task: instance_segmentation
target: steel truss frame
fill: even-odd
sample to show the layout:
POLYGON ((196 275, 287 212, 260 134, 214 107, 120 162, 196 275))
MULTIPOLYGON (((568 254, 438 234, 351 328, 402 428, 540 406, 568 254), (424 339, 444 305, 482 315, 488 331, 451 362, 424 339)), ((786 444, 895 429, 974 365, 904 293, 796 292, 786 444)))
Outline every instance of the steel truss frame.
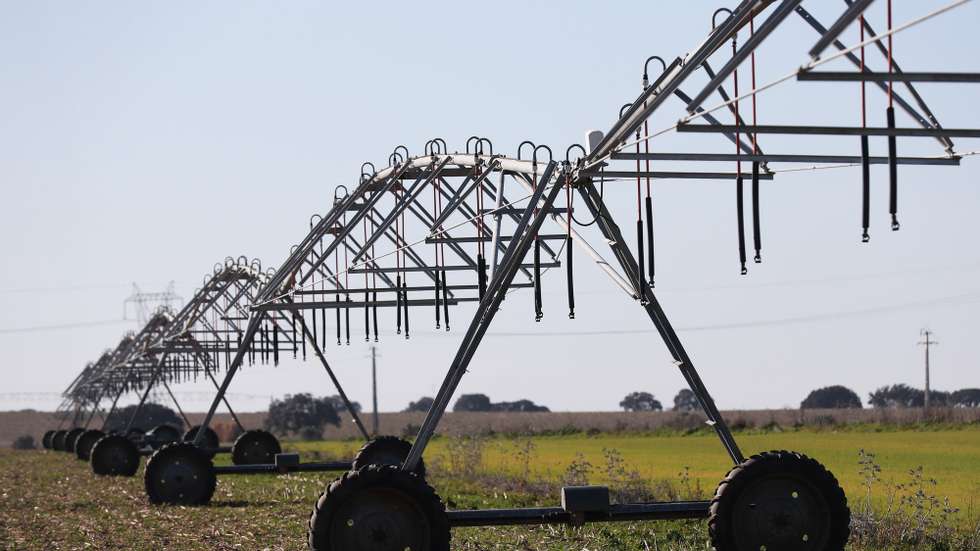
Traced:
MULTIPOLYGON (((753 184, 776 177, 767 162, 822 164, 859 162, 890 165, 894 188, 896 165, 959 165, 951 137, 980 137, 980 130, 943 128, 912 82, 977 82, 980 78, 973 74, 903 73, 895 63, 887 76, 870 71, 838 38, 856 19, 872 40, 877 36, 862 15, 873 0, 845 0, 846 10, 827 28, 801 6, 801 0, 742 0, 696 49, 664 66, 663 71, 637 98, 623 109, 614 124, 576 161, 555 162, 548 148, 524 141, 514 157, 495 154, 488 139, 472 136, 463 152, 450 153, 442 139, 428 141, 423 155, 411 157, 406 147, 397 147, 381 170, 366 162, 356 187, 335 195, 333 207, 324 215, 312 218, 309 232, 250 299, 250 309, 233 317, 237 348, 210 327, 198 334, 183 331, 168 340, 173 349, 153 349, 156 354, 180 353, 210 374, 210 343, 223 343, 221 351, 232 357, 202 425, 207 427, 256 340, 263 341, 263 324, 292 320, 289 329, 300 333, 347 402, 324 352, 328 310, 335 314, 338 345, 345 316, 349 344, 351 310, 363 310, 365 339, 378 338, 378 309, 395 309, 398 332, 409 338, 409 308, 430 307, 448 331, 450 306, 473 301, 477 306, 401 469, 414 471, 507 293, 516 288, 534 288, 535 320, 541 320, 541 279, 545 269, 564 265, 569 271, 569 305, 572 318, 571 251, 577 245, 624 291, 644 309, 734 465, 746 459, 657 299, 652 284, 645 280, 641 243, 637 259, 594 182, 627 178, 712 179, 737 180, 740 210, 742 173, 640 170, 640 161, 753 162, 753 184), (732 104, 739 94, 727 92, 723 84, 794 12, 821 36, 808 53, 816 59, 832 46, 861 71, 855 74, 802 72, 799 80, 861 81, 889 90, 895 104, 912 118, 921 128, 867 128, 761 125, 744 121, 732 104), (697 153, 640 152, 640 131, 671 96, 682 100, 690 116, 677 125, 677 131, 720 134, 736 145, 736 153, 697 153), (888 157, 842 156, 762 152, 759 135, 794 133, 889 137, 888 157), (615 261, 609 263, 561 215, 571 215, 573 193, 591 214, 615 261), (944 157, 898 157, 893 142, 897 136, 934 137, 947 151, 944 157), (773 6, 763 21, 717 72, 708 61, 742 29, 773 6), (717 93, 734 116, 734 124, 723 124, 701 105, 717 93), (709 80, 691 97, 682 88, 701 70, 709 80), (409 241, 407 225, 424 228, 425 239, 409 241), (564 233, 547 234, 541 230, 549 217, 564 233), (614 161, 636 162, 636 170, 615 170, 614 161), (392 253, 377 255, 374 248, 381 243, 395 247, 392 253), (894 83, 903 84, 911 100, 891 88, 894 83), (563 190, 569 195, 564 209, 556 200, 563 190), (476 282, 459 282, 462 274, 476 274, 476 282), (623 150, 633 137, 636 153, 623 150), (688 124, 692 117, 704 118, 705 124, 688 124), (550 241, 563 240, 562 248, 552 247, 550 241), (363 287, 350 282, 363 276, 363 287), (431 256, 420 249, 431 244, 431 256), (425 280, 408 285, 409 278, 425 280), (475 245, 475 256, 465 245, 475 245)), ((560 508, 449 511, 452 526, 572 522, 572 514, 560 508)), ((585 517, 585 521, 704 517, 709 513, 707 501, 624 504, 585 517)), ((164 371, 158 358, 154 374, 164 371)), ((873 44, 886 55, 880 40, 873 44)), ((194 442, 201 445, 203 429, 194 442)))
MULTIPOLYGON (((672 96, 685 100, 689 114, 703 113, 702 103, 715 92, 727 102, 732 101, 722 84, 793 12, 800 16, 821 35, 810 54, 817 56, 831 45, 845 51, 837 36, 865 11, 872 1, 848 2, 848 8, 828 30, 800 5, 800 0, 745 0, 739 4, 696 50, 666 66, 661 76, 627 107, 613 126, 578 163, 549 163, 542 174, 523 181, 532 191, 529 203, 521 210, 509 240, 499 239, 500 199, 495 210, 474 209, 478 217, 485 212, 494 214, 492 275, 485 284, 481 279, 477 308, 401 469, 413 472, 508 291, 514 286, 519 272, 526 272, 525 257, 535 248, 531 285, 540 286, 539 233, 547 217, 560 220, 554 204, 562 188, 574 189, 594 218, 623 275, 604 264, 607 272, 644 308, 734 464, 745 459, 693 363, 673 329, 652 288, 642 280, 643 265, 633 255, 617 223, 594 185, 593 179, 650 178, 741 179, 742 174, 640 171, 640 160, 715 161, 762 163, 763 173, 753 172, 755 182, 774 177, 765 163, 850 163, 928 165, 959 165, 950 137, 976 135, 978 130, 944 130, 911 83, 922 80, 967 82, 977 80, 976 75, 912 74, 890 78, 906 85, 917 106, 893 92, 896 103, 921 125, 922 129, 832 129, 826 133, 895 136, 935 136, 949 153, 944 158, 898 157, 892 148, 887 157, 763 153, 758 144, 759 134, 787 129, 745 123, 732 108, 737 124, 727 126, 708 113, 698 131, 720 133, 736 144, 738 154, 690 153, 639 153, 621 151, 634 133, 638 144, 642 125, 672 96), (778 5, 749 39, 717 73, 708 65, 708 58, 769 4, 778 5), (682 85, 701 68, 711 80, 693 98, 682 91, 682 85), (609 164, 616 160, 637 161, 637 170, 614 171, 609 164)), ((422 186, 435 182, 448 165, 445 151, 432 151, 432 142, 426 146, 426 155, 406 159, 396 152, 389 160, 390 166, 366 179, 330 211, 277 272, 253 309, 257 318, 263 312, 321 307, 323 302, 304 306, 293 299, 309 295, 304 286, 329 253, 340 248, 358 220, 340 223, 346 212, 375 212, 379 198, 394 191, 397 180, 411 176, 416 179, 383 221, 389 222, 400 213, 410 208, 422 186), (330 227, 338 238, 321 250, 326 254, 310 255, 330 227)), ((451 526, 473 525, 571 522, 570 512, 557 508, 448 512, 451 526)), ((709 502, 691 502, 632 504, 612 507, 609 511, 588 516, 586 520, 707 517, 709 502)), ((431 222, 426 243, 457 244, 484 240, 484 236, 465 237, 436 234, 448 214, 419 218, 431 222)), ((351 273, 389 273, 368 256, 367 266, 351 273)), ((884 87, 885 79, 864 68, 860 79, 884 87)), ((462 184, 449 203, 454 208, 472 189, 462 184)), ((452 161, 464 175, 468 162, 459 163, 454 153, 452 161)), ((394 246, 411 250, 412 244, 395 239, 394 246)), ((602 257, 577 237, 598 262, 602 257)), ((364 258, 367 247, 359 247, 354 259, 364 258)), ((382 305, 365 297, 363 307, 382 305)), ((429 268, 419 265, 419 271, 433 277, 429 268)), ((870 26, 862 19, 864 30, 874 36, 870 26)), ((696 130, 692 125, 680 125, 678 130, 696 130)), ((364 243, 373 243, 379 236, 373 233, 364 243)), ((396 266, 393 271, 403 276, 407 271, 396 266)), ((863 65, 850 53, 845 58, 863 65)), ((229 371, 223 391, 234 373, 229 371)), ((492 167, 495 156, 491 155, 487 167, 492 167)), ((386 229, 387 222, 372 229, 386 229)), ((459 268, 472 268, 471 261, 459 268)))
MULTIPOLYGON (((162 384, 175 402, 168 383, 185 381, 188 377, 201 375, 210 380, 217 390, 219 386, 215 375, 239 352, 260 363, 278 363, 280 354, 293 353, 294 359, 301 349, 305 359, 307 342, 298 329, 296 317, 291 314, 269 316, 265 320, 261 339, 242 340, 244 323, 248 321, 248 305, 253 303, 270 274, 263 272, 257 260, 249 261, 243 257, 233 259, 228 257, 223 264, 218 264, 184 307, 175 315, 169 331, 149 347, 141 363, 132 363, 130 368, 138 370, 139 376, 147 381, 139 405, 144 403, 151 389, 157 384, 162 384)), ((358 414, 353 408, 342 386, 328 365, 324 364, 325 369, 354 421, 366 439, 369 437, 358 414)), ((219 397, 240 429, 245 429, 223 392, 219 397)), ((194 443, 200 446, 205 431, 201 430, 194 443)))

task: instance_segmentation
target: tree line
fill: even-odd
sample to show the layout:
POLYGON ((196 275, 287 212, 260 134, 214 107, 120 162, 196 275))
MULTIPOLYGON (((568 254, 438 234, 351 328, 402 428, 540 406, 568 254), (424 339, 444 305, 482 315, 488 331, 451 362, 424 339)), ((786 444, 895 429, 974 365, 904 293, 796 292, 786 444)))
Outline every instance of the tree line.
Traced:
MULTIPOLYGON (((870 393, 867 402, 870 407, 879 408, 906 408, 923 407, 925 403, 925 394, 924 390, 901 384, 883 386, 870 393)), ((842 385, 834 385, 813 390, 800 404, 800 409, 818 409, 863 408, 864 405, 856 392, 842 385)), ((955 391, 929 390, 930 406, 941 407, 972 408, 980 407, 980 388, 966 388, 955 391)), ((627 395, 618 405, 625 411, 663 411, 663 406, 651 392, 637 391, 627 395)), ((674 398, 673 411, 693 411, 701 408, 693 392, 688 389, 682 389, 674 398)))
MULTIPOLYGON (((339 396, 316 397, 309 393, 299 393, 272 400, 265 421, 265 428, 277 434, 294 436, 306 439, 320 439, 328 425, 340 426, 340 414, 347 409, 339 396)), ((549 408, 527 399, 493 402, 485 393, 462 394, 453 405, 453 412, 549 412, 549 408)), ((925 394, 923 390, 903 384, 885 385, 868 394, 867 405, 876 408, 912 408, 924 406, 925 394)), ((865 406, 856 392, 842 385, 833 385, 813 390, 800 404, 801 409, 861 408, 865 406)), ((954 391, 930 390, 930 405, 938 407, 974 408, 980 407, 980 388, 966 388, 954 391)), ((159 424, 183 425, 182 420, 176 412, 160 404, 146 403, 137 414, 133 425, 145 430, 159 424)), ((618 405, 625 411, 664 411, 664 406, 652 393, 645 391, 634 391, 625 396, 618 405)), ((699 401, 691 389, 682 389, 675 395, 671 410, 684 412, 701 411, 699 401)), ((110 429, 122 429, 136 410, 136 405, 119 409, 113 416, 110 429)), ((403 412, 427 412, 435 401, 430 396, 410 402, 403 412)), ((351 402, 351 407, 359 414, 362 409, 358 402, 351 402)))

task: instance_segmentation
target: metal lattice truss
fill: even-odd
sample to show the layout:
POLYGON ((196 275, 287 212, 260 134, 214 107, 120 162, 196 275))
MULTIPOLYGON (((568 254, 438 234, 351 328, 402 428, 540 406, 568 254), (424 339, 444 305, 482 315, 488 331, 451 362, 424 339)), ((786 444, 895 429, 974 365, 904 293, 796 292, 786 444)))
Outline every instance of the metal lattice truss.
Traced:
MULTIPOLYGON (((242 257, 235 259, 228 257, 224 263, 217 264, 188 302, 176 314, 163 310, 153 317, 140 333, 126 338, 117 350, 107 354, 73 383, 69 397, 78 411, 91 410, 86 427, 103 399, 112 398, 112 405, 106 418, 113 412, 120 397, 127 392, 137 392, 141 394, 137 409, 128 422, 127 430, 152 390, 162 387, 173 401, 186 423, 191 426, 169 385, 203 377, 218 386, 215 377, 240 351, 248 365, 279 364, 280 354, 307 355, 306 341, 301 338, 293 313, 275 314, 265 317, 254 338, 243 341, 244 328, 249 320, 249 305, 258 300, 259 291, 266 285, 271 274, 262 272, 260 262, 242 257)), ((237 424, 242 424, 223 395, 222 400, 237 424)), ((334 379, 345 401, 346 396, 334 379)))
POLYGON ((71 418, 73 425, 79 425, 84 415, 85 419, 81 426, 87 428, 94 417, 103 398, 115 394, 117 397, 125 391, 139 388, 141 382, 130 367, 131 363, 140 361, 147 356, 149 347, 166 333, 173 317, 166 309, 162 309, 153 315, 139 332, 125 335, 115 349, 105 352, 95 363, 89 364, 63 393, 63 400, 58 410, 62 412, 62 423, 71 418))
POLYGON ((873 0, 845 0, 838 17, 828 26, 802 7, 802 0, 742 0, 734 9, 716 11, 711 33, 691 51, 668 62, 653 55, 644 66, 642 93, 624 107, 608 132, 591 134, 587 146, 568 147, 563 160, 553 158, 550 148, 524 141, 512 157, 495 153, 488 139, 473 136, 462 151, 450 152, 443 139, 429 140, 420 156, 399 145, 381 170, 366 162, 355 187, 339 186, 331 210, 312 219, 309 232, 277 270, 224 309, 209 302, 229 280, 218 278, 173 319, 174 330, 164 346, 151 348, 166 377, 181 377, 204 370, 209 376, 223 360, 227 370, 203 425, 207 426, 238 369, 271 341, 275 350, 309 346, 340 389, 322 350, 330 343, 350 343, 351 335, 378 340, 380 317, 409 339, 412 319, 421 311, 433 316, 437 327, 450 328, 452 307, 468 302, 476 305, 453 360, 403 467, 413 471, 499 307, 512 289, 533 289, 535 320, 542 319, 541 279, 548 270, 564 267, 567 282, 569 317, 574 317, 573 251, 580 250, 646 312, 735 464, 744 458, 654 294, 653 206, 650 181, 661 179, 729 180, 735 182, 740 262, 744 274, 746 261, 742 182, 750 180, 755 261, 761 261, 760 183, 777 177, 776 164, 815 166, 854 165, 863 167, 863 238, 868 239, 869 166, 889 165, 889 208, 893 229, 897 229, 898 165, 959 165, 952 138, 980 138, 980 130, 944 128, 916 88, 915 82, 980 82, 980 74, 902 71, 892 55, 892 36, 965 3, 961 0, 895 28, 889 19, 886 32, 876 32, 863 15, 873 0), (757 94, 790 80, 860 82, 862 113, 866 91, 880 89, 888 98, 887 127, 842 126, 757 124, 754 107, 757 94), (773 33, 796 15, 818 40, 807 52, 809 61, 786 76, 763 85, 755 82, 755 54, 773 33), (859 136, 860 155, 772 152, 774 143, 762 143, 766 135, 859 136), (636 182, 636 240, 630 243, 602 195, 607 182, 636 182), (669 133, 712 134, 702 150, 684 152, 657 151, 657 137, 669 133), (935 138, 944 152, 934 157, 901 157, 896 150, 899 138, 935 138), (651 130, 652 116, 665 113, 672 98, 684 103, 680 120, 668 128, 651 130), (669 163, 734 163, 735 171, 659 169, 669 163), (871 157, 868 142, 874 136, 888 139, 888 156, 871 157), (738 91, 737 70, 751 61, 751 90, 738 91), (843 32, 856 22, 863 41, 848 47, 840 40, 843 32), (819 66, 838 59, 855 66, 852 72, 816 71, 819 66), (883 54, 887 70, 872 71, 866 50, 883 54), (895 109, 905 113, 916 127, 897 127, 895 109), (647 74, 652 60, 660 63, 660 75, 647 74), (174 364, 160 358, 179 356, 174 364))

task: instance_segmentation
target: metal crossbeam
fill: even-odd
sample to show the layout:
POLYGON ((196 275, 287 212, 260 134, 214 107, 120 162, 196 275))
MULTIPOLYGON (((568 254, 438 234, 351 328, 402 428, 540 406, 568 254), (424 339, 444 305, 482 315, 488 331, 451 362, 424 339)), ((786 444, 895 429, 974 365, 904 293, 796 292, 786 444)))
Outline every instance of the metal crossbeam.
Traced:
POLYGON ((800 71, 797 76, 797 81, 842 82, 923 82, 950 83, 980 83, 980 73, 950 72, 910 72, 890 73, 827 71, 800 71))
MULTIPOLYGON (((611 160, 629 160, 680 161, 703 162, 774 162, 820 164, 861 163, 864 158, 860 156, 835 155, 793 154, 749 154, 691 153, 616 153, 611 156, 611 160)), ((897 157, 896 162, 901 165, 923 165, 956 166, 960 165, 961 157, 897 157)), ((868 163, 877 165, 889 163, 888 157, 878 156, 868 156, 868 163)))
POLYGON ((677 131, 681 133, 713 133, 735 131, 763 134, 829 135, 920 137, 957 137, 980 138, 980 129, 919 128, 854 127, 787 125, 720 125, 682 124, 677 126, 677 131))

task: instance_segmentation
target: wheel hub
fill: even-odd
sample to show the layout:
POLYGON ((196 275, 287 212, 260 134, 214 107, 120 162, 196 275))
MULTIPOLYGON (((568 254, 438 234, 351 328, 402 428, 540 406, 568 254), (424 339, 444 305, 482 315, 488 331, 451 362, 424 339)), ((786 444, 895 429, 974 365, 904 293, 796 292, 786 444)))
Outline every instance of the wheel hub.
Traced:
POLYGON ((815 540, 815 535, 826 533, 827 521, 825 513, 826 507, 822 499, 803 482, 786 477, 764 478, 749 486, 736 503, 734 519, 742 528, 737 533, 738 548, 764 551, 778 549, 819 549, 821 544, 815 540))
POLYGON ((331 531, 332 549, 348 549, 352 551, 423 551, 429 548, 429 528, 426 516, 416 503, 409 497, 397 490, 389 488, 376 488, 353 495, 346 504, 337 511, 331 531))
POLYGON ((193 495, 201 485, 202 474, 197 466, 181 458, 175 458, 161 467, 158 477, 160 494, 179 502, 193 495))

